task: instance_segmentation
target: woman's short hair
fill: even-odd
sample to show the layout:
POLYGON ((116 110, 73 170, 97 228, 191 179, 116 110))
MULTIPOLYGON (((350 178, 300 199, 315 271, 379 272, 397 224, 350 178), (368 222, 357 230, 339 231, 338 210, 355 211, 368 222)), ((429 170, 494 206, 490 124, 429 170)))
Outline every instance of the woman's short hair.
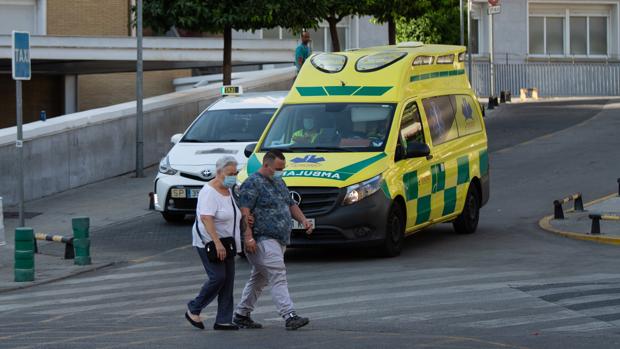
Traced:
POLYGON ((237 167, 238 163, 236 159, 233 156, 227 155, 220 158, 216 161, 216 172, 219 173, 225 168, 232 165, 236 167, 237 167))

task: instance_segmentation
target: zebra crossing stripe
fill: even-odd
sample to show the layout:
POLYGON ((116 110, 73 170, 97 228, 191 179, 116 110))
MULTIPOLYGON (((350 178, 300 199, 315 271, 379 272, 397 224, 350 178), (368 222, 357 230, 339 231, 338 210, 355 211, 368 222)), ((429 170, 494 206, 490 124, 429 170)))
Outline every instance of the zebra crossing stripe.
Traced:
POLYGON ((577 312, 566 310, 562 310, 557 312, 533 315, 527 315, 512 317, 507 317, 489 320, 477 321, 461 324, 461 326, 468 327, 492 329, 493 328, 497 328, 517 326, 528 325, 528 324, 546 322, 564 320, 585 317, 585 316, 577 312))

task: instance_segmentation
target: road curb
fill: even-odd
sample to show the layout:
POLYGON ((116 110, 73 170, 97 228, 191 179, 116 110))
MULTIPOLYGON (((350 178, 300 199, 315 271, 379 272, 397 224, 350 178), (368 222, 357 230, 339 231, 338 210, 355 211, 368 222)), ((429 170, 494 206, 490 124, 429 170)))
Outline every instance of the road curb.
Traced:
MULTIPOLYGON (((553 214, 542 218, 538 223, 540 228, 551 233, 568 238, 587 241, 591 241, 604 244, 615 245, 620 245, 620 237, 616 237, 599 235, 593 235, 586 233, 579 233, 561 230, 552 226, 550 222, 554 217, 553 214)), ((584 204, 584 208, 617 196, 617 192, 584 204)), ((575 209, 570 209, 565 212, 571 212, 575 209)))
POLYGON ((125 261, 116 261, 114 262, 110 262, 99 265, 77 270, 74 272, 58 277, 38 282, 37 281, 24 285, 0 289, 0 294, 18 290, 20 290, 51 283, 63 280, 83 274, 96 271, 113 266, 126 263, 125 261))

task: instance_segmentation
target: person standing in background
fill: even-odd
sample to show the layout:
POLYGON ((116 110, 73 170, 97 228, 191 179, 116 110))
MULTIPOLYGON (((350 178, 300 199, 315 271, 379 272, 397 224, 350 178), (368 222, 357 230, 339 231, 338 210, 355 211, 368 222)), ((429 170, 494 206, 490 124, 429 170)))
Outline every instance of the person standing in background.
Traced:
POLYGON ((306 60, 311 54, 311 49, 309 45, 310 41, 311 41, 309 32, 303 31, 301 34, 301 43, 297 47, 295 51, 295 65, 297 69, 298 73, 306 60))

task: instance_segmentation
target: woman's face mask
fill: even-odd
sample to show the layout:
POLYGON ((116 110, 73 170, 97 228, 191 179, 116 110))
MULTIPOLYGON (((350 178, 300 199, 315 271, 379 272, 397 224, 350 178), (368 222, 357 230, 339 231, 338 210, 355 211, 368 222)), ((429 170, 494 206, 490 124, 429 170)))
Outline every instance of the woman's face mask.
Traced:
POLYGON ((229 175, 231 176, 225 176, 224 179, 223 183, 225 187, 230 188, 234 187, 236 185, 237 181, 237 176, 233 175, 229 175))
POLYGON ((314 128, 314 120, 312 119, 304 119, 303 121, 304 129, 306 130, 310 130, 314 128))

